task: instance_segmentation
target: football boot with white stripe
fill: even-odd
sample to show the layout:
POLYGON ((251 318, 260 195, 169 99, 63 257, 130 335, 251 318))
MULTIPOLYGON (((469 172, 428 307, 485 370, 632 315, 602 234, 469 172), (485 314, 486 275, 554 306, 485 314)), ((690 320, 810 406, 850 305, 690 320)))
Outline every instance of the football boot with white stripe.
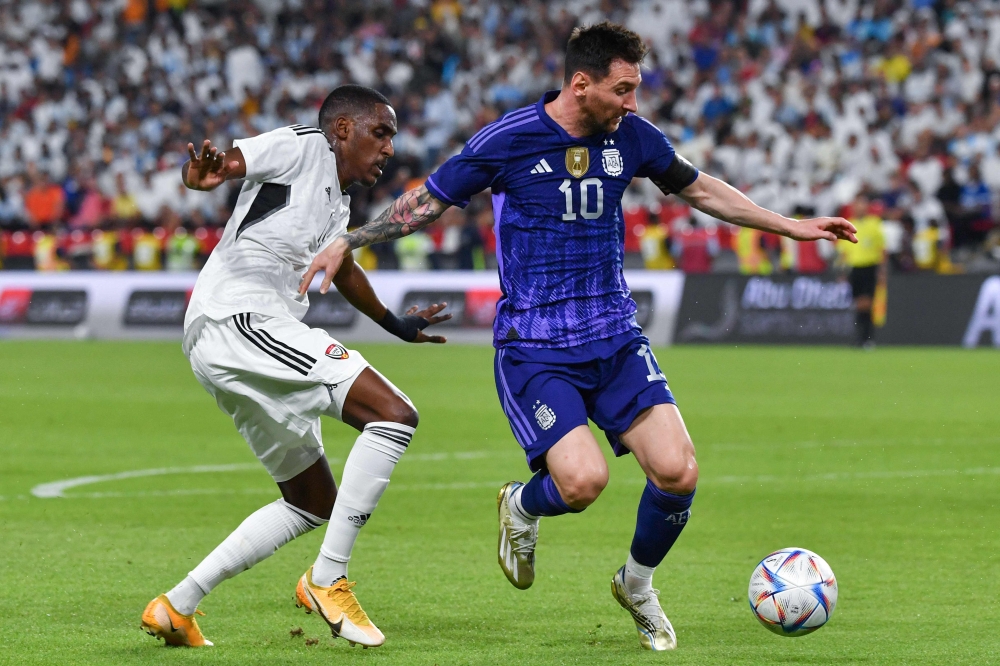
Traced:
POLYGON ((538 533, 538 521, 531 523, 525 523, 513 517, 510 506, 510 498, 512 493, 524 484, 515 480, 504 485, 499 492, 497 500, 499 521, 498 562, 508 580, 518 589, 527 589, 534 582, 535 549, 538 533))
POLYGON ((619 604, 631 614, 637 630, 641 647, 648 650, 659 651, 675 649, 677 644, 674 629, 662 610, 658 598, 659 591, 654 589, 634 595, 629 591, 624 581, 624 566, 614 576, 612 582, 612 594, 619 604))
POLYGON ((305 608, 307 613, 318 613, 328 624, 334 638, 340 637, 346 639, 352 647, 356 644, 361 644, 364 648, 381 646, 385 641, 385 636, 371 621, 358 602, 353 590, 356 582, 348 582, 345 578, 338 579, 331 587, 323 587, 313 584, 311 576, 312 566, 299 580, 296 591, 296 607, 305 608))

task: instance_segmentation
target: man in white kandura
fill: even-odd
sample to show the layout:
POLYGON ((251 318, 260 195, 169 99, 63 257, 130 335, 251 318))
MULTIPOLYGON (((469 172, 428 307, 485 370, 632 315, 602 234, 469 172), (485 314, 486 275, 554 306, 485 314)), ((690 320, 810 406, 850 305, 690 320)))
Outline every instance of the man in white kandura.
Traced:
MULTIPOLYGON (((255 565, 292 539, 330 522, 316 562, 297 582, 297 605, 324 618, 335 635, 365 646, 380 646, 386 639, 361 608, 346 575, 353 544, 387 486, 392 471, 414 434, 419 417, 410 400, 364 360, 322 331, 301 323, 309 307, 302 276, 317 254, 346 232, 350 199, 342 192, 354 183, 373 186, 392 153, 397 118, 387 99, 372 89, 348 84, 333 91, 321 106, 318 128, 295 125, 238 141, 224 154, 205 141, 199 155, 189 143, 190 160, 181 168, 185 186, 208 191, 235 177, 246 180, 222 239, 197 280, 185 320, 183 347, 198 380, 228 415, 277 484, 283 497, 256 511, 171 590, 149 602, 142 616, 141 628, 169 644, 195 647, 209 645, 194 618, 200 600, 220 583, 255 565), (347 459, 339 494, 322 446, 320 418, 326 414, 362 431, 347 459)), ((422 329, 451 317, 439 314, 444 304, 396 316, 378 300, 363 270, 349 258, 335 274, 326 278, 323 292, 331 281, 351 304, 392 333, 409 342, 446 342, 441 336, 427 336, 422 329)))

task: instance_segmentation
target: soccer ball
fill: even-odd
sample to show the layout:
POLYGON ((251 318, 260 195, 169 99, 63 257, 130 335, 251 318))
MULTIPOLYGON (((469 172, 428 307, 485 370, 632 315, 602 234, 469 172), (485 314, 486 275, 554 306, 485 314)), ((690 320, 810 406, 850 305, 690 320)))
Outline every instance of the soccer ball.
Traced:
POLYGON ((793 637, 808 634, 822 627, 833 613, 837 601, 838 591, 837 582, 831 568, 821 557, 810 551, 799 548, 786 548, 770 554, 759 563, 750 578, 748 594, 751 609, 758 621, 769 630, 782 636, 793 637))

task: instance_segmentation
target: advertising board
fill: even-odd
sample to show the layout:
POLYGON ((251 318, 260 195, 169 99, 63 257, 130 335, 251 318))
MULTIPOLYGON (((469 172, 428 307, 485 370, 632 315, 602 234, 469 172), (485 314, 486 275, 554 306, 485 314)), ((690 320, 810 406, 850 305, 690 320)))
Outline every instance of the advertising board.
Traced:
MULTIPOLYGON (((771 276, 693 275, 686 278, 678 316, 675 339, 676 343, 852 344, 855 340, 854 310, 849 284, 836 276, 771 276)), ((930 273, 889 275, 885 326, 876 330, 875 339, 879 345, 929 345, 1000 346, 1000 275, 941 275, 930 273)))
MULTIPOLYGON (((0 338, 181 339, 184 317, 197 273, 85 272, 46 273, 22 271, 0 271, 0 338)), ((501 292, 497 275, 490 271, 385 272, 372 271, 368 276, 381 300, 400 315, 413 305, 423 308, 433 303, 449 303, 445 311, 454 317, 439 327, 451 342, 485 344, 492 341, 492 326, 501 292)), ((654 345, 669 345, 685 277, 681 273, 665 271, 626 271, 626 277, 637 305, 637 320, 654 345)), ((336 339, 346 342, 401 342, 352 307, 335 289, 324 295, 317 292, 321 280, 318 276, 309 293, 310 308, 303 321, 311 326, 327 329, 336 339)))
POLYGON ((823 276, 770 276, 696 275, 687 277, 677 320, 676 343, 691 343, 848 344, 854 339, 854 316, 850 288, 846 282, 823 276))

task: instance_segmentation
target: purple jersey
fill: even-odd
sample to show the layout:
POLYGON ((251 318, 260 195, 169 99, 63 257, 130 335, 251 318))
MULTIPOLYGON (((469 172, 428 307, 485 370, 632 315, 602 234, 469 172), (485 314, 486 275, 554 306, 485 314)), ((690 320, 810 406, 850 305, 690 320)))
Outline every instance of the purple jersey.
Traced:
POLYGON ((471 196, 489 187, 492 192, 501 292, 494 324, 494 345, 539 348, 567 348, 638 329, 635 318, 636 307, 623 276, 624 224, 621 209, 621 196, 632 178, 663 175, 675 158, 673 147, 660 130, 641 117, 629 113, 615 132, 574 138, 546 114, 543 106, 557 97, 558 91, 549 91, 534 105, 510 112, 472 137, 461 152, 444 163, 425 183, 432 195, 449 204, 464 207, 471 196))

